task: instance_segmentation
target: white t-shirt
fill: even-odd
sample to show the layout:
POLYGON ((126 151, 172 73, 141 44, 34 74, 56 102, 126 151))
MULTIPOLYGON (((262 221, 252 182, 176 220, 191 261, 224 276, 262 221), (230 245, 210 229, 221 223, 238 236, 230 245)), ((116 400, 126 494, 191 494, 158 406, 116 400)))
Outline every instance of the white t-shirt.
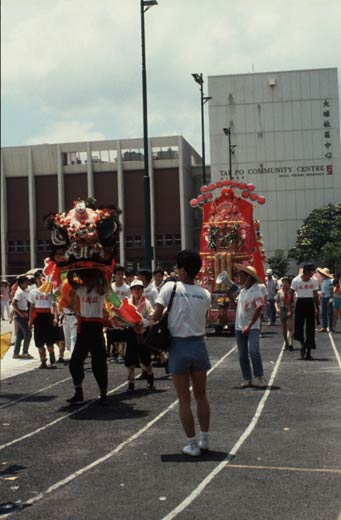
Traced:
POLYGON ((28 301, 32 304, 33 304, 36 309, 42 308, 46 309, 47 308, 51 308, 53 303, 52 302, 51 296, 48 294, 39 292, 38 288, 36 288, 31 290, 28 296, 28 301))
POLYGON ((80 308, 80 316, 83 318, 103 318, 103 306, 105 295, 100 295, 94 289, 89 292, 85 287, 79 287, 75 290, 79 298, 80 308))
POLYGON ((307 281, 303 281, 301 275, 299 275, 293 279, 291 285, 291 289, 296 290, 296 298, 314 298, 314 291, 318 291, 319 285, 317 279, 313 277, 307 281))
POLYGON ((117 295, 122 302, 125 297, 129 297, 131 293, 130 294, 130 289, 129 285, 125 283, 121 286, 116 286, 116 282, 113 282, 111 286, 113 290, 117 295))
POLYGON ((155 307, 155 304, 159 294, 158 290, 157 290, 153 284, 154 283, 151 283, 145 288, 143 293, 146 298, 148 298, 148 299, 153 307, 155 307))
MULTIPOLYGON (((204 336, 206 329, 206 314, 210 306, 211 300, 211 296, 208 290, 196 285, 185 284, 181 282, 177 282, 177 286, 176 291, 168 319, 168 325, 172 336, 180 337, 199 336, 204 336)), ((167 282, 161 289, 155 302, 165 307, 168 306, 174 286, 173 282, 167 282)))
MULTIPOLYGON (((242 288, 238 297, 238 301, 237 305, 235 327, 236 330, 242 330, 250 323, 254 313, 257 308, 264 306, 264 297, 257 283, 255 283, 248 289, 242 288)), ((251 327, 251 329, 260 329, 260 318, 258 318, 255 323, 251 327)))
POLYGON ((16 291, 13 299, 18 302, 17 303, 18 309, 21 311, 27 311, 28 309, 28 303, 27 305, 29 293, 29 290, 23 291, 19 286, 16 291))

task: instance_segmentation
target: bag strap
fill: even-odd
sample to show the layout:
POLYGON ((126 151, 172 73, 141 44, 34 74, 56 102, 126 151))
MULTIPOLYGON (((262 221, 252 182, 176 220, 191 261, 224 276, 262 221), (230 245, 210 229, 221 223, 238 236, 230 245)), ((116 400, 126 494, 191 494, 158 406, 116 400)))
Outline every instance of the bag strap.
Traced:
POLYGON ((167 307, 167 313, 168 315, 171 309, 172 305, 176 290, 177 286, 177 282, 175 281, 174 285, 170 299, 169 303, 167 307))

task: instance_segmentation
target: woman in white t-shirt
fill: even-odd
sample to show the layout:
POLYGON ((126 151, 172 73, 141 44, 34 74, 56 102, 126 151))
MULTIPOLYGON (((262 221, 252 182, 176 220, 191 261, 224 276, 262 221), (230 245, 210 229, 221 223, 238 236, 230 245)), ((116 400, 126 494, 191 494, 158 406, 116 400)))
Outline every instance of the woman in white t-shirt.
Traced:
POLYGON ((240 274, 240 280, 243 286, 239 294, 236 313, 235 330, 237 344, 238 348, 240 365, 243 377, 243 381, 240 387, 246 387, 253 386, 262 387, 266 386, 266 382, 263 376, 263 365, 259 346, 260 324, 260 317, 264 304, 264 295, 260 289, 258 284, 263 282, 253 267, 240 264, 235 264, 235 268, 239 270, 240 274), (254 379, 252 377, 251 364, 252 367, 254 379))
MULTIPOLYGON (((208 449, 208 435, 210 416, 210 408, 206 393, 207 370, 211 367, 204 337, 206 325, 206 315, 210 305, 210 292, 195 284, 194 280, 201 267, 201 260, 198 254, 188 250, 178 252, 176 264, 177 272, 176 290, 168 320, 168 324, 172 339, 169 355, 169 368, 179 400, 179 415, 189 443, 183 449, 184 453, 193 456, 199 456, 202 450, 208 449), (201 430, 199 444, 196 440, 194 418, 191 408, 191 398, 190 387, 192 383, 194 396, 197 403, 197 414, 201 430)), ((161 289, 157 298, 153 320, 157 322, 161 318, 163 311, 169 303, 174 286, 174 282, 167 282, 161 289)))

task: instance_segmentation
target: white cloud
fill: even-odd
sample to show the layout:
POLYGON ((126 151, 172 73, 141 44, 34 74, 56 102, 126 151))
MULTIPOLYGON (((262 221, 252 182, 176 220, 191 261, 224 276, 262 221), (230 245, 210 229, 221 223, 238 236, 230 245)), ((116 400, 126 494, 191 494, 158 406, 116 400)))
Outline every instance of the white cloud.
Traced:
MULTIPOLYGON (((20 144, 21 119, 30 120, 32 137, 25 134, 25 140, 47 135, 60 123, 60 129, 67 126, 69 119, 79 123, 80 136, 75 140, 81 140, 84 130, 115 138, 142 135, 141 52, 139 0, 102 0, 98 2, 85 0, 2 0, 2 70, 3 100, 10 123, 4 126, 3 138, 5 142, 7 129, 14 134, 6 139, 12 144, 20 144), (19 103, 22 108, 18 114, 14 109, 19 103)), ((197 149, 201 148, 199 91, 191 76, 191 72, 203 72, 205 79, 209 75, 233 74, 251 72, 253 67, 256 72, 340 66, 341 33, 340 28, 341 4, 339 0, 261 0, 239 0, 212 0, 208 3, 197 0, 158 0, 159 4, 146 13, 146 44, 150 135, 167 134, 177 128, 197 149)))
POLYGON ((104 134, 94 129, 92 123, 84 123, 77 121, 60 121, 50 125, 43 134, 30 137, 24 144, 29 145, 45 143, 52 143, 71 142, 84 141, 101 140, 106 139, 104 134))

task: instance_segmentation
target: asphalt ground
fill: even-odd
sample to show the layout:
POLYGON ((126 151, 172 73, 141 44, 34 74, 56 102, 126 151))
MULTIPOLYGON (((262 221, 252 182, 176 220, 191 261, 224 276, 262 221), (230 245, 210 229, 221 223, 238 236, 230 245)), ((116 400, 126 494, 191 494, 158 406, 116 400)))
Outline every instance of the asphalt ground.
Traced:
POLYGON ((26 520, 54 519, 167 520, 177 518, 184 520, 220 519, 335 520, 341 518, 341 334, 318 334, 314 361, 301 361, 298 346, 292 352, 284 351, 279 326, 266 328, 260 344, 268 387, 264 389, 240 389, 241 376, 234 336, 207 337, 212 366, 208 379, 208 393, 211 404, 210 450, 197 459, 181 454, 185 439, 178 417, 176 396, 170 379, 165 376, 163 368, 154 368, 157 378, 155 392, 147 390, 145 381, 137 381, 134 395, 126 393, 126 374, 124 366, 109 362, 110 404, 103 408, 96 400, 98 390, 87 359, 84 386, 86 403, 70 406, 64 401, 74 393, 67 365, 54 370, 32 370, 5 379, 1 384, 0 495, 0 516, 26 520))

